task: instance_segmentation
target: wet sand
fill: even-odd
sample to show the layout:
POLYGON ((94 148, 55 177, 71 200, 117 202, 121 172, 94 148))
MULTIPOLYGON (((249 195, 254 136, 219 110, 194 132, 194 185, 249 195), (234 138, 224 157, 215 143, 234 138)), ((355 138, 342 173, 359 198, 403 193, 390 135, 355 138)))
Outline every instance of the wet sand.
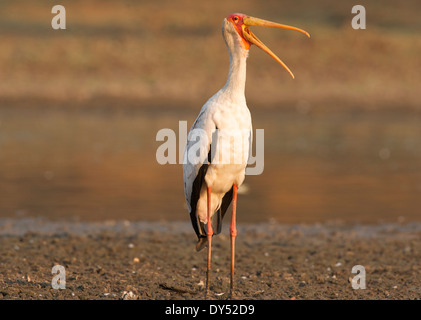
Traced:
MULTIPOLYGON (((206 251, 195 252, 195 237, 188 222, 142 222, 114 221, 100 222, 56 221, 29 218, 25 219, 0 219, 0 299, 176 299, 204 299, 206 251), (53 265, 62 265, 66 272, 66 289, 52 289, 52 269, 53 265)), ((336 222, 322 224, 300 225, 286 225, 274 223, 250 224, 240 225, 237 241, 235 299, 420 299, 421 295, 421 223, 397 223, 361 225, 336 222), (356 265, 364 266, 366 273, 366 289, 353 290, 351 282, 353 277, 352 268, 356 265)), ((211 281, 211 299, 226 299, 229 286, 229 234, 226 229, 214 239, 211 281)))

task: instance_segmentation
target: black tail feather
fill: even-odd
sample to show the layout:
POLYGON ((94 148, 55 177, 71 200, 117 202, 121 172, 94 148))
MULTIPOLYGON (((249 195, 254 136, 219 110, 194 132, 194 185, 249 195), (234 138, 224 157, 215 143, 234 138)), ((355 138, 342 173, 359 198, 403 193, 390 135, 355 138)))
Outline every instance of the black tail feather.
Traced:
POLYGON ((196 251, 200 251, 207 246, 208 241, 206 236, 201 236, 201 238, 200 236, 196 245, 196 251))
MULTIPOLYGON (((220 233, 222 229, 222 222, 226 212, 232 200, 233 192, 233 187, 231 190, 225 194, 222 201, 221 206, 217 212, 212 216, 212 227, 214 234, 212 235, 216 235, 220 233)), ((207 238, 206 234, 207 226, 206 224, 198 220, 197 216, 195 221, 197 224, 193 223, 193 226, 197 226, 197 230, 196 232, 198 236, 198 241, 196 245, 196 250, 199 251, 203 249, 203 248, 207 246, 207 238)))

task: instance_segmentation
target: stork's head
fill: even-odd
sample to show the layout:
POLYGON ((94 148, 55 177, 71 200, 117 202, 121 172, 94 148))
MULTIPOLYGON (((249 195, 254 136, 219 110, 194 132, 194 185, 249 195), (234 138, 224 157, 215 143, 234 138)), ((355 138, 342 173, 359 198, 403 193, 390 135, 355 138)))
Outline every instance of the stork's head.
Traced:
POLYGON ((304 30, 294 27, 256 18, 239 13, 233 13, 224 20, 223 31, 224 29, 224 36, 228 46, 230 47, 230 41, 225 34, 227 31, 234 39, 233 46, 242 46, 245 50, 249 50, 250 46, 254 44, 267 53, 285 68, 294 79, 294 76, 290 69, 267 47, 253 34, 249 28, 251 26, 259 26, 279 28, 298 31, 310 37, 310 35, 304 30))

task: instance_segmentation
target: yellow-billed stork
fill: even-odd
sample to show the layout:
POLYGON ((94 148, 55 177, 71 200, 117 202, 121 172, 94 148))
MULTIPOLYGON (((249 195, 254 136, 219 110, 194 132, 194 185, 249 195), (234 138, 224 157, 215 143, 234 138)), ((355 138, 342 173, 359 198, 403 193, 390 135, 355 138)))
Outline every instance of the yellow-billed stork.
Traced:
POLYGON ((252 125, 250 112, 246 104, 245 93, 246 69, 246 62, 251 44, 256 45, 271 56, 286 69, 293 78, 293 74, 287 66, 250 31, 249 26, 261 26, 287 29, 299 31, 309 36, 307 32, 301 29, 256 18, 239 13, 234 13, 225 18, 222 25, 222 34, 228 49, 230 60, 229 72, 226 84, 213 96, 205 103, 189 132, 184 154, 183 169, 185 196, 193 227, 198 237, 198 241, 196 246, 197 252, 208 245, 208 256, 205 298, 208 294, 211 263, 211 243, 213 235, 220 233, 222 224, 222 219, 232 201, 232 212, 230 228, 231 248, 231 273, 229 298, 233 292, 234 282, 235 238, 237 234, 236 220, 237 191, 245 179, 245 171, 249 154, 249 148, 252 137, 252 125), (239 141, 247 141, 240 146, 230 143, 222 143, 219 137, 222 131, 241 136, 239 141), (228 161, 218 161, 223 155, 229 153, 228 161), (213 150, 220 150, 215 155, 213 150), (231 159, 238 159, 234 163, 231 159))

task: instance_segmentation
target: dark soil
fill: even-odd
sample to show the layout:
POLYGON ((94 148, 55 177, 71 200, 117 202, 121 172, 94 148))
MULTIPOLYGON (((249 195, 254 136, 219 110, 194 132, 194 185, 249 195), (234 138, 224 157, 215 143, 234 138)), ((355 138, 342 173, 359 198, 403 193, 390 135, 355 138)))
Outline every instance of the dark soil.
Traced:
MULTIPOLYGON (((180 222, 142 223, 129 222, 87 223, 63 222, 56 223, 34 219, 24 220, 2 220, 0 226, 0 299, 203 299, 206 270, 206 250, 196 253, 195 248, 195 237, 188 223, 180 222), (51 283, 54 276, 51 269, 55 264, 64 266, 66 273, 66 289, 53 289, 51 283)), ((237 241, 235 292, 235 299, 419 299, 421 295, 421 225, 417 223, 349 226, 336 223, 310 226, 267 224, 240 226, 237 241), (353 265, 364 265, 366 273, 366 289, 353 290, 351 281, 356 275, 351 272, 353 265)), ((226 299, 229 287, 230 251, 228 232, 224 231, 213 240, 213 254, 210 299, 226 299)))

